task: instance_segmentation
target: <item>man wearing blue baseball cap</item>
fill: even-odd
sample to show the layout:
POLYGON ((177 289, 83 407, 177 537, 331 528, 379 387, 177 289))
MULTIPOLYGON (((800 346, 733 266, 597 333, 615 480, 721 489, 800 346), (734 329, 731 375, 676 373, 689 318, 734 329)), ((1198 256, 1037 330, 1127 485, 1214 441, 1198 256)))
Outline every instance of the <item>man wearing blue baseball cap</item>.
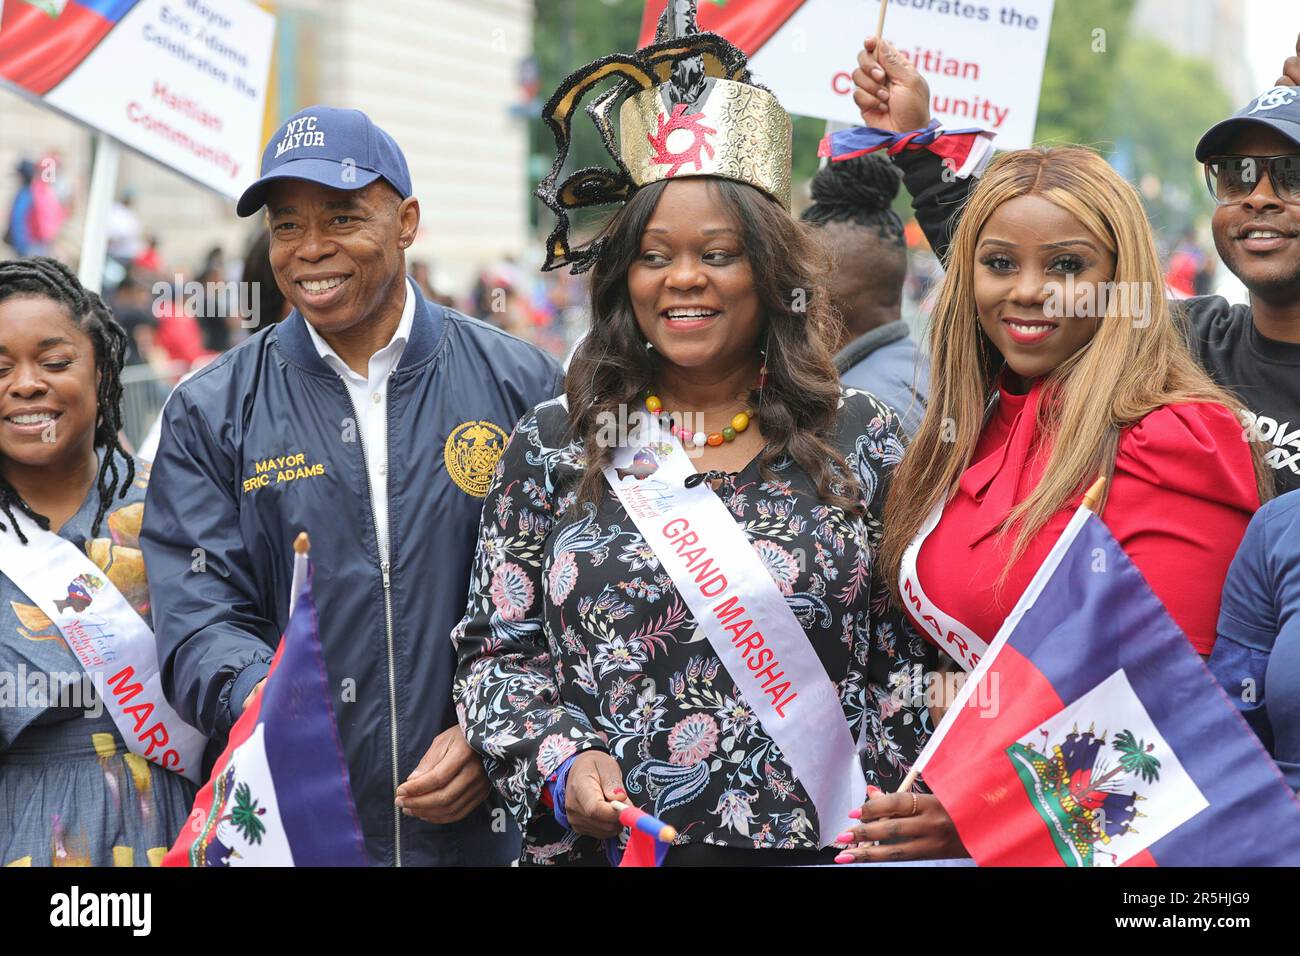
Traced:
POLYGON ((535 348, 493 327, 427 301, 406 275, 405 250, 414 239, 421 215, 404 156, 393 140, 360 111, 311 106, 286 121, 264 150, 260 177, 238 201, 241 216, 267 210, 272 272, 294 311, 181 384, 167 405, 142 534, 165 692, 179 712, 214 738, 209 760, 264 680, 288 614, 293 539, 301 529, 310 532, 321 636, 342 742, 368 854, 382 865, 498 864, 518 856, 518 837, 506 814, 485 801, 490 789, 480 761, 464 742, 450 698, 455 662, 449 635, 464 609, 483 496, 512 427, 527 409, 561 391, 558 365, 535 348))
POLYGON ((1197 357, 1218 382, 1239 394, 1252 415, 1251 438, 1267 444, 1266 461, 1271 468, 1279 492, 1300 489, 1300 85, 1300 38, 1296 55, 1287 59, 1276 86, 1255 97, 1244 109, 1208 130, 1197 145, 1196 159, 1204 164, 1207 184, 1216 204, 1211 226, 1220 258, 1250 291, 1250 305, 1232 305, 1214 295, 1184 301, 1197 357))

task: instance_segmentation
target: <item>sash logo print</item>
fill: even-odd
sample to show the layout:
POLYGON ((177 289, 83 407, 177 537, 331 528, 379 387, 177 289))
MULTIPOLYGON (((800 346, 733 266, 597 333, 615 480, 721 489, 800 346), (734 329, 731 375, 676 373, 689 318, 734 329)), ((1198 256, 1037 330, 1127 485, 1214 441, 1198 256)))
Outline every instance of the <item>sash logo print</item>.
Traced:
MULTIPOLYGON (((155 719, 155 706, 147 699, 130 705, 135 697, 145 693, 144 685, 139 682, 134 668, 128 664, 106 679, 111 694, 120 708, 133 722, 133 731, 146 759, 181 774, 185 772, 179 751, 169 746, 173 737, 163 720, 155 719)), ((105 586, 105 581, 92 574, 84 573, 76 576, 68 585, 66 598, 54 601, 55 606, 62 615, 74 614, 74 619, 61 625, 68 641, 90 651, 92 666, 104 666, 118 657, 112 650, 114 634, 104 621, 87 621, 79 619, 92 605, 95 597, 105 586), (87 632, 88 627, 94 629, 94 634, 87 632)))

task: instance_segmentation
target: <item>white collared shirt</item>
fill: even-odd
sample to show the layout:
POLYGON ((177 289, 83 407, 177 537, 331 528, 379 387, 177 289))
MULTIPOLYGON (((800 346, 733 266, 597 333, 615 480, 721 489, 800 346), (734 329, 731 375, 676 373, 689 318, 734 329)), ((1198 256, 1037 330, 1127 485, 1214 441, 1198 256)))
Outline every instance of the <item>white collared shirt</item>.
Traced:
POLYGON ((363 377, 349 367, 310 324, 306 323, 309 334, 319 355, 340 377, 349 392, 357 417, 356 425, 361 439, 367 467, 378 544, 381 560, 387 561, 389 538, 388 517, 387 392, 389 379, 399 362, 410 335, 415 307, 415 293, 408 278, 403 310, 399 324, 388 344, 374 353, 368 362, 368 377, 363 377))

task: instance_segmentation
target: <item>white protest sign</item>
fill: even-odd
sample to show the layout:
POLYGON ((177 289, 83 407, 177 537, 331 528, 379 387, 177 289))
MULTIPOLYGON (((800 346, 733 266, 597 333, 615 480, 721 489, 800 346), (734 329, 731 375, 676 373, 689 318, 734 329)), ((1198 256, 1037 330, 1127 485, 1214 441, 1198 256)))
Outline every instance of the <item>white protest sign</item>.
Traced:
MULTIPOLYGON (((998 149, 1024 148, 1032 145, 1054 0, 1016 0, 1009 2, 967 0, 890 0, 883 35, 912 61, 930 85, 932 114, 949 128, 977 127, 994 131, 998 149)), ((880 6, 878 0, 806 0, 749 60, 754 79, 772 89, 789 112, 854 125, 863 122, 852 100, 852 75, 863 41, 874 33, 880 6)))
POLYGON ((249 0, 47 0, 8 0, 0 30, 0 76, 43 102, 227 197, 235 198, 258 173, 275 18, 249 0))

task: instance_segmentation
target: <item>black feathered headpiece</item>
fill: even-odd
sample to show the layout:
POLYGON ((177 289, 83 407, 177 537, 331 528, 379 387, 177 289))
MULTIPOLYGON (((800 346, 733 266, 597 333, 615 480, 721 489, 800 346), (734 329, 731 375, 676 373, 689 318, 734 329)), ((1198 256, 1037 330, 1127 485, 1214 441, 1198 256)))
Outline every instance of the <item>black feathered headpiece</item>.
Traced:
POLYGON ((745 54, 721 36, 697 31, 696 0, 670 0, 658 27, 655 42, 633 54, 611 54, 568 76, 541 112, 556 137, 557 156, 550 173, 538 186, 537 195, 559 219, 547 242, 546 271, 568 266, 577 274, 590 269, 601 253, 600 241, 577 250, 570 247, 568 210, 623 203, 639 188, 672 177, 715 176, 747 183, 790 208, 792 129, 790 118, 771 92, 751 81, 745 54), (583 98, 595 87, 614 77, 620 81, 585 107, 617 168, 594 166, 578 170, 560 183, 572 139, 572 119, 583 98), (620 114, 617 132, 612 117, 616 106, 620 114))

